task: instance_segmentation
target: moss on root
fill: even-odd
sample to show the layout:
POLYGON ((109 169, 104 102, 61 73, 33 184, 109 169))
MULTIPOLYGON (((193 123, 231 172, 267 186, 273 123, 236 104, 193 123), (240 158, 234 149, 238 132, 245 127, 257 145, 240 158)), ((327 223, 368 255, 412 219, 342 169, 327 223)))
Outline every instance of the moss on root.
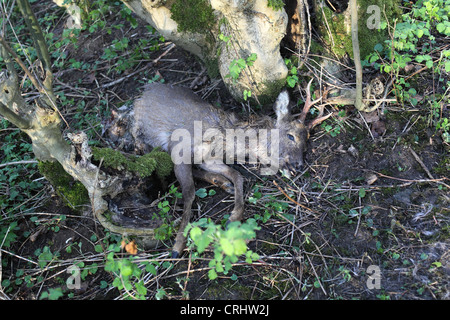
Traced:
POLYGON ((213 10, 209 2, 205 0, 176 0, 170 10, 172 15, 172 19, 178 23, 178 32, 190 32, 195 33, 208 34, 216 20, 213 10))
POLYGON ((65 171, 59 162, 43 161, 38 161, 38 168, 41 173, 52 185, 57 193, 63 200, 66 205, 75 210, 79 210, 80 206, 90 203, 89 194, 81 182, 77 181, 65 171))
POLYGON ((103 158, 103 165, 118 170, 122 170, 124 169, 134 173, 143 178, 150 176, 155 172, 160 179, 163 179, 171 173, 173 169, 173 164, 171 160, 170 155, 158 148, 153 149, 151 152, 142 156, 126 156, 119 151, 108 148, 101 148, 93 147, 92 152, 94 160, 99 161, 103 158))

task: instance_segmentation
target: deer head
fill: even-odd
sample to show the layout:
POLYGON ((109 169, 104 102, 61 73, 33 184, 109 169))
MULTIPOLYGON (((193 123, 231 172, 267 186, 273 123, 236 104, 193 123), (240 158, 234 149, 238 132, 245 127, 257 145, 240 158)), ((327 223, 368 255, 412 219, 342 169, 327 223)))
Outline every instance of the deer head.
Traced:
POLYGON ((277 117, 276 124, 276 128, 279 129, 279 154, 280 166, 286 169, 285 173, 289 175, 300 169, 303 165, 304 154, 306 149, 306 145, 311 129, 325 120, 333 114, 331 113, 323 117, 323 105, 319 107, 319 116, 308 124, 304 123, 310 108, 322 99, 321 97, 311 102, 311 98, 310 87, 312 82, 312 78, 306 89, 306 100, 302 111, 298 117, 291 114, 289 96, 286 90, 280 93, 274 105, 274 109, 277 117))

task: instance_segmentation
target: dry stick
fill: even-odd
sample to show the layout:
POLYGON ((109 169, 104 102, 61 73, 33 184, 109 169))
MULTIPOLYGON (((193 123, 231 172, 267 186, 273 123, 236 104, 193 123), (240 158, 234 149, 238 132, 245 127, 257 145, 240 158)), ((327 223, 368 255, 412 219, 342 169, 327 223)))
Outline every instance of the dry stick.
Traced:
POLYGON ((441 181, 446 180, 450 180, 449 178, 445 177, 437 179, 421 179, 415 180, 405 179, 388 176, 378 172, 371 170, 366 170, 372 172, 382 177, 395 180, 407 182, 412 183, 426 183, 435 182, 443 185, 448 188, 450 188, 450 185, 447 185, 447 184, 441 181))
POLYGON ((365 111, 366 107, 362 102, 362 69, 360 57, 360 53, 358 35, 358 22, 357 5, 356 0, 350 0, 349 6, 350 4, 351 22, 351 30, 353 50, 354 60, 356 72, 356 92, 355 105, 356 109, 365 111))
POLYGON ((415 159, 421 166, 425 172, 426 172, 430 179, 434 179, 434 178, 428 169, 419 157, 412 148, 408 148, 415 159))
POLYGON ((295 200, 290 197, 278 184, 275 180, 273 180, 273 184, 291 201, 298 206, 299 206, 312 212, 316 214, 320 215, 320 213, 303 205, 299 203, 295 200))
POLYGON ((309 262, 314 274, 315 274, 317 281, 319 284, 324 294, 327 296, 327 293, 323 287, 323 286, 317 273, 312 262, 309 257, 307 253, 306 256, 309 262))
POLYGON ((20 161, 16 161, 0 164, 0 168, 5 167, 10 165, 27 164, 33 164, 37 163, 37 160, 24 160, 20 161))
POLYGON ((175 48, 175 44, 172 43, 160 56, 144 67, 133 72, 124 77, 120 78, 116 80, 105 84, 100 87, 103 88, 107 88, 122 82, 127 79, 150 67, 159 62, 160 59, 166 55, 174 48, 175 48))
MULTIPOLYGON (((302 235, 307 236, 300 228, 300 227, 296 225, 291 221, 283 215, 279 214, 277 215, 280 217, 290 224, 298 231, 302 234, 302 235)), ((314 212, 318 214, 321 214, 317 212, 300 204, 299 204, 285 193, 284 190, 281 189, 275 181, 273 181, 273 182, 282 193, 292 201, 298 205, 309 210, 314 212)), ((311 238, 310 240, 313 244, 318 252, 321 254, 321 252, 319 248, 311 238)), ((326 263, 322 256, 323 261, 326 266, 326 263)))
POLYGON ((0 42, 3 47, 13 58, 29 78, 33 84, 39 91, 43 90, 43 88, 37 79, 29 70, 25 65, 18 55, 15 53, 7 43, 4 38, 0 35, 0 42))

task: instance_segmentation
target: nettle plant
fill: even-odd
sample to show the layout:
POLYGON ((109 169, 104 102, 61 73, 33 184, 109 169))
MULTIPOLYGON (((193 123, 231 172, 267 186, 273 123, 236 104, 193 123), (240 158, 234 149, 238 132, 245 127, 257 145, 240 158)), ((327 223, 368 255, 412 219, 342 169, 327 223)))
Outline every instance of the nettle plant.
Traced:
MULTIPOLYGON (((411 10, 402 16, 402 22, 395 21, 391 24, 385 21, 380 23, 380 29, 389 28, 391 39, 386 40, 384 44, 377 44, 374 48, 374 52, 368 55, 363 64, 373 66, 382 72, 390 74, 391 78, 395 80, 393 84, 395 93, 401 103, 409 102, 412 106, 418 105, 417 90, 410 81, 414 79, 413 75, 405 74, 405 70, 411 70, 411 66, 416 65, 417 69, 416 73, 424 71, 432 72, 437 77, 439 84, 445 92, 440 99, 449 99, 448 87, 450 87, 450 81, 446 80, 446 76, 450 71, 450 47, 443 45, 450 35, 450 0, 422 0, 413 4, 411 10)), ((448 137, 445 124, 448 123, 448 119, 440 116, 433 120, 437 130, 443 130, 444 137, 448 137)))
POLYGON ((211 219, 203 218, 198 221, 188 225, 185 231, 185 236, 189 235, 191 240, 190 247, 194 249, 194 258, 201 254, 211 245, 215 256, 210 260, 209 265, 210 269, 208 273, 209 279, 213 280, 217 278, 219 273, 228 274, 235 262, 236 264, 241 256, 245 256, 246 263, 251 263, 259 258, 258 254, 247 248, 247 241, 255 238, 256 232, 259 228, 255 219, 249 219, 243 223, 237 221, 229 223, 225 229, 220 225, 215 224, 211 219))
POLYGON ((418 63, 422 63, 428 68, 437 73, 450 72, 450 49, 440 51, 440 57, 433 59, 432 53, 436 52, 437 41, 436 37, 446 37, 450 36, 450 0, 428 0, 426 1, 418 1, 409 12, 403 15, 403 21, 390 25, 385 21, 380 23, 380 28, 383 29, 389 28, 393 30, 392 39, 386 40, 384 44, 377 44, 374 48, 374 52, 369 55, 364 62, 366 65, 372 64, 383 72, 393 74, 396 78, 398 83, 402 84, 399 75, 400 71, 406 67, 408 63, 414 61, 418 63))

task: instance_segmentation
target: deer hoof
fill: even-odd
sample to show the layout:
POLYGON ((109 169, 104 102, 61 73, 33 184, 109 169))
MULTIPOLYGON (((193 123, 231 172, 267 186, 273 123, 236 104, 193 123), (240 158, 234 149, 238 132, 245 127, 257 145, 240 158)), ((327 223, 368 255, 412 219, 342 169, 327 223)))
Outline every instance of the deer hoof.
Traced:
POLYGON ((172 259, 177 259, 179 257, 179 253, 178 252, 173 250, 171 256, 172 259))

